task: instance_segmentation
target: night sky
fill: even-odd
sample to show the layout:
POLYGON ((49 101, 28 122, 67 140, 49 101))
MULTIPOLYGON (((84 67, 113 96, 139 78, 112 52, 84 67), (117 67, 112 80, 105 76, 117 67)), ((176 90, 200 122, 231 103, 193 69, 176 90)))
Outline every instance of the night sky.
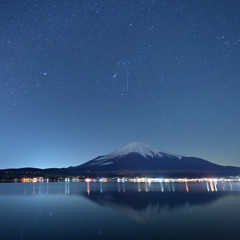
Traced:
POLYGON ((104 155, 122 147, 133 141, 145 142, 160 150, 182 155, 200 157, 218 164, 240 166, 240 12, 240 0, 103 0, 1 0, 0 7, 0 168, 37 167, 41 168, 74 166, 79 165, 100 155, 104 155))

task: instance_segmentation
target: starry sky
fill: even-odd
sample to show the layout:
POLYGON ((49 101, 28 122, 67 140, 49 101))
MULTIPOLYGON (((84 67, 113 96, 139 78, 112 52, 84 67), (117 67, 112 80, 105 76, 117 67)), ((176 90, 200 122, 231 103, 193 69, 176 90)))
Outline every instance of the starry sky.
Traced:
POLYGON ((73 0, 1 0, 0 5, 0 162, 0 168, 38 167, 43 168, 77 166, 100 155, 104 155, 122 147, 133 141, 145 142, 160 150, 182 155, 200 157, 218 164, 240 166, 240 5, 240 0, 73 0))

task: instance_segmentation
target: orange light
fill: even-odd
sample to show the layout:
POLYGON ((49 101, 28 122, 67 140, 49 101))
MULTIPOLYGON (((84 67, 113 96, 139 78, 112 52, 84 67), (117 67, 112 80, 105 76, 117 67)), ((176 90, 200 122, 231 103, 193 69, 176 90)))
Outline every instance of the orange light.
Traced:
POLYGON ((186 187, 186 191, 189 192, 189 190, 188 186, 187 181, 185 183, 186 187))
POLYGON ((213 183, 214 182, 210 181, 210 187, 212 192, 214 192, 214 188, 213 183))
POLYGON ((91 182, 93 180, 89 178, 87 178, 86 177, 85 182, 91 182))

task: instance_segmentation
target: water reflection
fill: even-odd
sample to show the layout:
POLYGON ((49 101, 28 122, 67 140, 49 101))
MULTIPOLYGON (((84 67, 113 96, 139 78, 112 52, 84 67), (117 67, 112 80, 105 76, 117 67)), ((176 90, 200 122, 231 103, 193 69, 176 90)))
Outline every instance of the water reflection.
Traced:
POLYGON ((163 184, 164 183, 160 182, 161 187, 161 191, 164 192, 164 189, 163 184))
POLYGON ((90 186, 88 181, 87 183, 87 190, 88 196, 90 193, 90 186))
POLYGON ((145 182, 145 191, 148 192, 149 190, 148 189, 147 182, 145 182))
POLYGON ((123 182, 123 192, 125 192, 125 182, 123 182))
POLYGON ((102 194, 103 190, 102 185, 102 181, 100 181, 100 191, 102 194))
POLYGON ((9 195, 14 194, 19 195, 33 195, 56 194, 64 194, 69 195, 73 194, 75 195, 81 192, 87 192, 90 196, 92 191, 94 192, 98 191, 102 193, 110 191, 115 191, 120 193, 124 193, 129 191, 144 192, 160 192, 162 193, 175 192, 233 192, 240 191, 240 183, 232 182, 231 181, 225 182, 226 181, 221 182, 212 180, 213 181, 201 182, 195 183, 186 181, 181 183, 177 182, 162 181, 158 182, 138 182, 134 183, 130 182, 85 182, 75 183, 67 181, 62 183, 40 183, 42 182, 36 183, 4 183, 0 184, 0 195, 9 195), (12 193, 10 189, 14 189, 12 193), (12 186, 9 188, 6 186, 12 186))
POLYGON ((120 184, 121 183, 117 182, 118 186, 118 192, 120 192, 120 184))
POLYGON ((141 192, 141 185, 139 181, 138 184, 138 192, 141 192))
POLYGON ((189 190, 187 182, 185 182, 186 188, 187 193, 189 190))
POLYGON ((87 239, 134 239, 239 239, 233 237, 238 229, 237 224, 240 212, 240 183, 213 181, 193 183, 186 181, 181 182, 163 181, 157 182, 127 182, 123 181, 117 182, 91 182, 73 183, 68 181, 60 183, 20 183, 0 184, 0 195, 1 207, 0 222, 1 226, 7 226, 8 230, 0 228, 1 239, 86 239, 86 236, 92 235, 87 239), (220 233, 216 236, 216 227, 220 233), (11 235, 12 237, 1 237, 6 236, 11 235), (35 236, 32 230, 36 231, 35 236), (12 224, 13 218, 15 222, 12 224))
POLYGON ((35 181, 33 184, 33 196, 35 193, 35 181))
MULTIPOLYGON (((187 181, 184 183, 165 182, 155 183, 146 182, 142 183, 138 182, 133 184, 119 182, 114 184, 104 183, 108 185, 103 193, 103 184, 101 181, 99 184, 99 188, 90 193, 91 184, 87 183, 87 195, 86 191, 81 193, 81 195, 101 206, 106 206, 119 212, 126 215, 137 222, 141 222, 142 223, 155 221, 168 213, 188 206, 191 212, 193 206, 209 204, 232 193, 233 189, 233 185, 230 181, 227 188, 225 182, 219 183, 216 181, 212 181, 204 183, 188 183, 187 181), (222 185, 222 191, 218 191, 217 184, 222 185)), ((236 186, 235 194, 239 193, 236 186)), ((96 182, 94 186, 98 185, 96 182)))
POLYGON ((143 191, 139 192, 126 192, 108 191, 103 194, 97 191, 98 192, 93 192, 89 195, 83 192, 81 195, 94 202, 102 206, 106 206, 119 212, 126 215, 137 222, 141 222, 142 223, 155 221, 159 219, 167 214, 171 212, 179 209, 188 206, 191 212, 192 207, 197 205, 199 206, 209 204, 227 195, 223 192, 219 193, 215 192, 210 194, 206 192, 197 193, 185 192, 166 192, 162 194, 158 192, 149 192, 143 191))
POLYGON ((70 192, 69 185, 69 181, 65 181, 65 194, 69 194, 70 192))
POLYGON ((209 193, 209 184, 210 183, 206 182, 207 190, 209 193))

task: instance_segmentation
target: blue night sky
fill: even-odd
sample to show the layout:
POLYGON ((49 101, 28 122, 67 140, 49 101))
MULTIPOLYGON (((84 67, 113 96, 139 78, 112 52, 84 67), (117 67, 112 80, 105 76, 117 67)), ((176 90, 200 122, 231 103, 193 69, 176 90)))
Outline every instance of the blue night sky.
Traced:
POLYGON ((145 142, 160 150, 182 155, 200 157, 218 164, 240 166, 240 5, 240 0, 103 0, 1 0, 0 9, 0 168, 37 167, 41 168, 77 166, 100 155, 105 155, 134 141, 145 142))

